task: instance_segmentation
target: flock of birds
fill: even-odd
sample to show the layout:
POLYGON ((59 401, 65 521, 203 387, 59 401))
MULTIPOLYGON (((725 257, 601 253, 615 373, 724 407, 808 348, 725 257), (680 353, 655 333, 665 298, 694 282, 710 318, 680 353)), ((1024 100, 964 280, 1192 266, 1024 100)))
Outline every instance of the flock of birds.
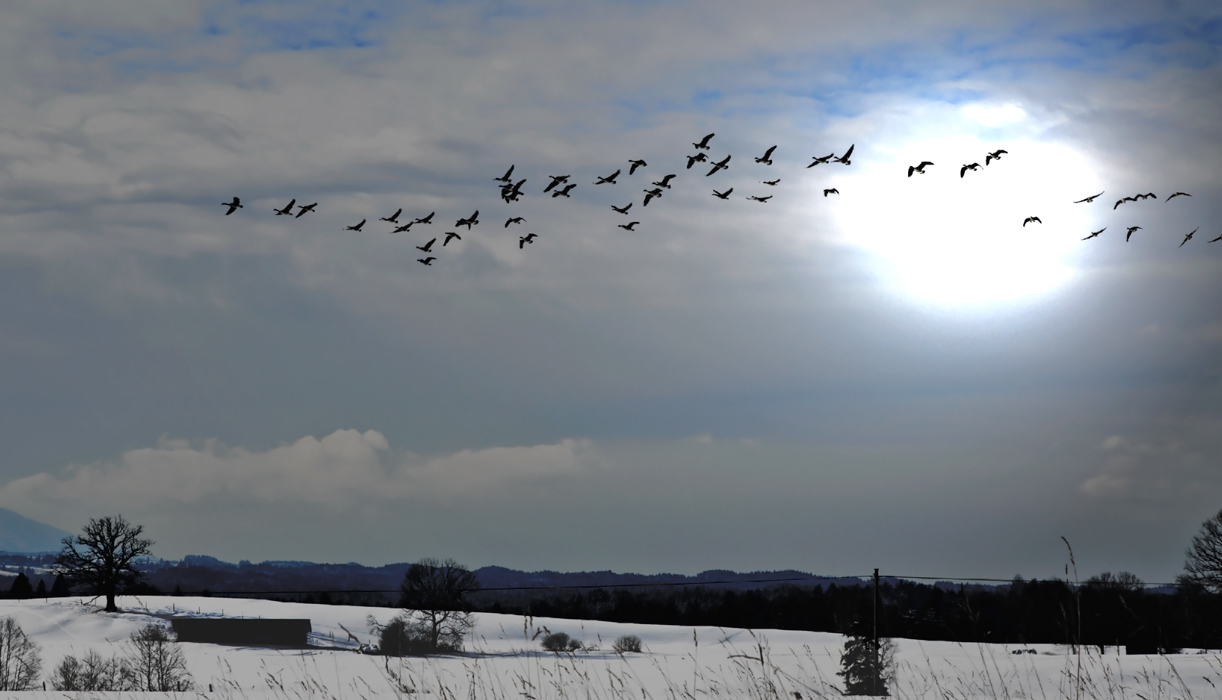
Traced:
MULTIPOLYGON (((686 169, 691 170, 698 162, 710 165, 706 178, 730 167, 731 155, 714 162, 707 154, 715 134, 711 133, 691 144, 697 152, 686 157, 686 169)), ((514 182, 513 175, 515 166, 511 165, 503 175, 492 179, 500 184, 500 197, 506 203, 519 202, 524 195, 525 177, 514 182)), ((416 225, 431 225, 436 212, 401 223, 402 207, 390 216, 378 219, 392 225, 391 233, 407 233, 416 225)), ((570 182, 572 175, 548 176, 550 181, 541 192, 555 198, 569 198, 578 183, 570 182)), ((641 206, 646 208, 652 200, 662 198, 678 174, 672 172, 651 183, 652 188, 641 190, 644 194, 641 206)), ((299 218, 315 210, 318 202, 298 206, 294 197, 282 208, 273 210, 276 216, 299 218)), ((837 157, 835 152, 822 156, 813 156, 807 169, 831 162, 849 166, 855 145, 850 145, 843 155, 837 157)), ((416 248, 427 255, 417 261, 429 267, 437 258, 431 254, 438 237, 434 237, 416 248)), ((465 227, 469 233, 479 222, 480 211, 476 210, 469 216, 457 219, 453 228, 465 227)), ((593 186, 617 184, 623 168, 604 176, 596 176, 593 186)), ((1113 205, 1113 211, 1123 204, 1157 197, 1153 192, 1122 197, 1113 205)), ((908 177, 927 174, 926 168, 935 164, 929 160, 907 168, 908 177)), ((753 161, 764 166, 773 166, 772 155, 777 147, 773 145, 753 161)), ((239 197, 234 196, 232 202, 223 202, 227 216, 244 207, 239 197)), ((628 176, 632 178, 639 169, 649 166, 643 159, 629 160, 628 176)), ((1000 149, 986 154, 985 166, 1000 160, 1008 151, 1000 149)), ((980 163, 974 162, 960 166, 960 178, 981 169, 980 163)), ((453 240, 463 240, 458 231, 447 231, 440 247, 445 248, 453 240)), ((712 196, 727 201, 735 189, 731 187, 721 191, 713 187, 712 196)), ((612 210, 622 215, 628 215, 635 202, 631 201, 622 206, 611 205, 612 210)), ((518 240, 519 249, 523 249, 539 236, 534 233, 529 233, 518 240)), ((525 223, 524 216, 507 217, 504 228, 525 223)), ((359 223, 344 227, 345 231, 361 232, 368 220, 363 218, 359 223)), ((1090 204, 1105 192, 1101 192, 1072 202, 1076 204, 1090 204)), ((766 204, 773 196, 747 195, 745 199, 766 204)), ((628 231, 634 231, 641 221, 633 220, 617 226, 628 231)), ((1021 226, 1043 223, 1038 216, 1027 216, 1021 226)), ((841 194, 836 187, 822 189, 824 197, 841 194)), ((1140 226, 1129 226, 1124 239, 1128 242, 1140 226)), ((1189 193, 1177 191, 1163 201, 1169 201, 1177 197, 1191 197, 1189 193)), ((1184 236, 1180 248, 1192 239, 1199 227, 1184 236)), ((781 182, 780 178, 760 182, 774 188, 781 182)), ((1105 228, 1087 234, 1083 241, 1098 237, 1105 228)), ((1222 241, 1222 235, 1208 242, 1222 241)))

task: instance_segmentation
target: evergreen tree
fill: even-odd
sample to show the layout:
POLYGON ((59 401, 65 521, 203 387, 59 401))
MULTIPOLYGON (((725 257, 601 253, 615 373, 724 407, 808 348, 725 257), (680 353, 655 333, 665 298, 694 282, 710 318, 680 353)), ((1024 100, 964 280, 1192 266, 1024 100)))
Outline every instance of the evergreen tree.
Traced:
POLYGON ((841 659, 842 670, 836 674, 844 678, 845 695, 889 696, 888 687, 893 676, 894 654, 894 643, 888 638, 880 638, 877 662, 872 638, 864 636, 848 636, 845 641, 841 659))
POLYGON ((35 590, 35 597, 40 597, 44 598, 48 597, 48 593, 46 584, 44 579, 40 578, 37 586, 35 590))
POLYGON ((26 599, 31 597, 33 593, 33 588, 28 577, 24 572, 18 574, 13 583, 10 590, 10 597, 17 599, 26 599))
POLYGON ((71 595, 70 587, 65 578, 62 574, 58 574, 55 578, 50 591, 51 597, 65 597, 71 595))

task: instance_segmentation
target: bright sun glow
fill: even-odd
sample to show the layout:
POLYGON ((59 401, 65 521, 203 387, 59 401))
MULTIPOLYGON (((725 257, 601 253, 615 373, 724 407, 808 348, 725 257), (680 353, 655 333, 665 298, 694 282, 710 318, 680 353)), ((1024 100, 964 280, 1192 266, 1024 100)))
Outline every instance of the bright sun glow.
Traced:
POLYGON ((893 152, 894 160, 854 163, 856 172, 835 178, 835 184, 841 191, 840 201, 829 203, 839 243, 870 252, 884 284, 915 303, 964 309, 990 307, 1035 299, 1057 291, 1075 276, 1070 258, 1091 228, 1090 206, 1071 202, 1096 192, 1098 178, 1089 160, 1066 146, 1019 139, 994 144, 972 137, 956 137, 910 143, 893 152), (934 161, 925 175, 907 176, 907 168, 924 160, 934 161), (986 167, 985 153, 1002 147, 1009 152, 986 167), (982 167, 960 178, 960 166, 976 162, 982 167), (1028 216, 1038 216, 1043 223, 1022 224, 1028 216))

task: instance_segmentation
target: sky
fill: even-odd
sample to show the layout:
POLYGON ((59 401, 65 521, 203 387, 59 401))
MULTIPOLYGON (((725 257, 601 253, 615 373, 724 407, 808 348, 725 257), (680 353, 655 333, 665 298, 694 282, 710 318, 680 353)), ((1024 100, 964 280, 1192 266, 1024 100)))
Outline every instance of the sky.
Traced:
POLYGON ((1210 2, 631 2, 198 2, 14 0, 0 29, 0 507, 69 531, 117 513, 145 528, 155 555, 384 563, 450 556, 471 567, 693 573, 712 568, 950 577, 1065 577, 1070 543, 1079 575, 1126 570, 1154 583, 1174 580, 1191 537, 1222 505, 1222 241, 1222 36, 1222 10, 1210 2), (706 133, 710 161, 732 156, 725 171, 685 165, 706 133), (496 180, 512 164, 524 196, 507 204, 496 180), (576 185, 567 198, 542 192, 560 174, 576 185), (391 234, 395 210, 401 223, 436 212, 433 222, 391 234), (643 192, 669 173, 671 187, 646 207, 643 192), (301 217, 276 215, 290 200, 318 207, 301 217), (850 163, 810 163, 853 146, 850 163), (477 226, 453 225, 478 209, 477 226), (771 166, 754 161, 775 144, 771 166))

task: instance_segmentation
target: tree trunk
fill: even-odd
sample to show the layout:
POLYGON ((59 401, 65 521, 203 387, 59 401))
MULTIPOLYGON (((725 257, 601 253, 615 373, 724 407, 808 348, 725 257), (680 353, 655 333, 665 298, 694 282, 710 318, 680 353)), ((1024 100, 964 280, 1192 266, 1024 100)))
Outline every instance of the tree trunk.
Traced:
POLYGON ((115 593, 109 590, 106 594, 106 605, 105 612, 117 612, 119 611, 115 602, 115 593))

